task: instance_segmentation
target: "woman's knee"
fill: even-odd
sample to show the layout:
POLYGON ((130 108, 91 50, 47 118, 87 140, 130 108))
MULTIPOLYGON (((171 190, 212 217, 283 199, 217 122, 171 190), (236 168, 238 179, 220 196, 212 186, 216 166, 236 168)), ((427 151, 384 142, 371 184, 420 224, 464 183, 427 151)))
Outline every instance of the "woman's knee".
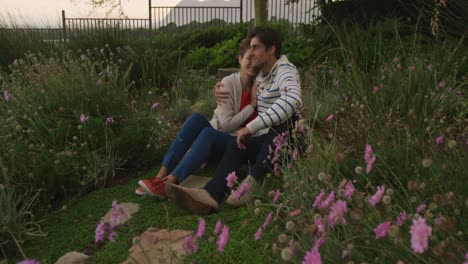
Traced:
POLYGON ((193 113, 188 117, 186 122, 204 122, 204 121, 208 122, 208 120, 206 116, 200 113, 193 113))

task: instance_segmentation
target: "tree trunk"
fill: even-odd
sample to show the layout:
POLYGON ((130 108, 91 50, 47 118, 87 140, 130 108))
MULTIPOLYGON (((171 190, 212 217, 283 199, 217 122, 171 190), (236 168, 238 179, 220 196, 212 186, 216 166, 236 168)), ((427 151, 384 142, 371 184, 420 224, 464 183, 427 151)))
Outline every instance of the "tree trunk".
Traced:
POLYGON ((268 21, 267 22, 268 12, 268 0, 255 0, 255 26, 266 26, 268 21))

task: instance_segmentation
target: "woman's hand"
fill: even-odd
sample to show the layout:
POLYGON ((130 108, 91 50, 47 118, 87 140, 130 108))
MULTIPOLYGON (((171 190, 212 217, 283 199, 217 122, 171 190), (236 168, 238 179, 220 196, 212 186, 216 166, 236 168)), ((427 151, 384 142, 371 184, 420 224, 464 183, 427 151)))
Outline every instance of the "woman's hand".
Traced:
POLYGON ((225 103, 230 97, 230 93, 226 91, 222 91, 221 88, 222 87, 224 86, 223 83, 219 82, 213 87, 212 91, 214 96, 215 96, 217 104, 218 105, 225 103))
POLYGON ((257 85, 255 81, 253 85, 252 84, 251 93, 251 104, 253 108, 256 108, 257 106, 257 85))

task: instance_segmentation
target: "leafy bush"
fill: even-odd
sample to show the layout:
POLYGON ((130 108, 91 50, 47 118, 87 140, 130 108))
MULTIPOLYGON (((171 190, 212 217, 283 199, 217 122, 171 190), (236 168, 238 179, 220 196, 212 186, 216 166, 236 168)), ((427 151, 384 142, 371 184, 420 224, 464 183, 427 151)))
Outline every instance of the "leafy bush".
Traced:
POLYGON ((129 88, 127 78, 130 69, 120 67, 114 55, 103 49, 96 52, 88 50, 86 54, 77 54, 72 51, 66 52, 60 57, 46 57, 40 54, 29 53, 25 60, 19 60, 12 65, 12 74, 3 76, 4 103, 0 109, 1 132, 0 141, 6 150, 0 155, 10 183, 17 190, 33 190, 44 189, 40 196, 46 203, 87 189, 105 185, 115 175, 114 170, 133 155, 132 149, 121 146, 140 138, 137 142, 141 142, 143 137, 147 137, 143 148, 148 144, 152 145, 151 150, 157 150, 158 144, 165 130, 167 124, 160 125, 155 121, 151 123, 140 117, 152 115, 149 101, 139 106, 135 100, 129 101, 129 88), (140 134, 126 132, 125 124, 133 119, 142 120, 133 123, 132 129, 137 129, 142 126, 140 134))

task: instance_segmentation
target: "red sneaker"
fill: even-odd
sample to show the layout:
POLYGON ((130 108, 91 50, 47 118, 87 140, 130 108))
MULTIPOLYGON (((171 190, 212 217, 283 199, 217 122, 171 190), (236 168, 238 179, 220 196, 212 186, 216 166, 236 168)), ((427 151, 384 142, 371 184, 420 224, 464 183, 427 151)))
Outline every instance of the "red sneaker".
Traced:
POLYGON ((135 189, 135 193, 136 195, 143 196, 147 195, 146 191, 141 187, 139 187, 135 189))
POLYGON ((138 183, 144 190, 146 193, 157 198, 162 199, 166 199, 167 195, 164 188, 166 179, 153 178, 149 180, 140 180, 138 183))

